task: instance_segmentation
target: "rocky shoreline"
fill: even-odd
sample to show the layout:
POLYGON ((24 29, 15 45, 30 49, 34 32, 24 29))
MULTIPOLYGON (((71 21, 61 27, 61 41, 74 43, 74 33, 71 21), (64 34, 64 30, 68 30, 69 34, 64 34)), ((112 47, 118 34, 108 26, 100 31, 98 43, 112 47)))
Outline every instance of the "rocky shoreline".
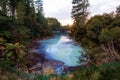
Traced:
MULTIPOLYGON (((40 45, 37 41, 39 40, 31 40, 28 46, 28 55, 26 57, 27 64, 26 65, 28 69, 26 72, 29 73, 43 74, 47 74, 46 71, 47 73, 46 69, 49 69, 47 68, 51 69, 52 73, 50 72, 48 73, 53 74, 53 71, 55 73, 54 67, 57 65, 61 65, 65 64, 59 61, 56 61, 48 59, 45 59, 45 57, 44 53, 42 53, 38 52, 38 50, 40 45)), ((49 37, 45 38, 48 39, 48 38, 49 37)), ((49 38, 51 38, 50 36, 49 38)))

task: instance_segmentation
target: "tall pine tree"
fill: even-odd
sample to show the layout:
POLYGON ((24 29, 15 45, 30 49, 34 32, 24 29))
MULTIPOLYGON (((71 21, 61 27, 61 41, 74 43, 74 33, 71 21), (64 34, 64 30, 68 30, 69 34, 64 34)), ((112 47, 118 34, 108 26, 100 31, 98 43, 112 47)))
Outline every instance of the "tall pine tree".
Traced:
POLYGON ((83 36, 83 35, 85 32, 86 31, 84 25, 86 21, 88 14, 88 9, 89 3, 88 5, 88 0, 73 0, 72 3, 73 5, 72 10, 72 14, 71 12, 72 16, 73 20, 74 18, 74 22, 71 30, 72 32, 72 34, 75 38, 77 40, 81 39, 83 36))
POLYGON ((73 0, 72 3, 73 4, 72 11, 72 17, 74 20, 74 21, 77 25, 82 24, 85 22, 86 18, 88 15, 87 8, 88 10, 89 3, 88 5, 88 0, 73 0))

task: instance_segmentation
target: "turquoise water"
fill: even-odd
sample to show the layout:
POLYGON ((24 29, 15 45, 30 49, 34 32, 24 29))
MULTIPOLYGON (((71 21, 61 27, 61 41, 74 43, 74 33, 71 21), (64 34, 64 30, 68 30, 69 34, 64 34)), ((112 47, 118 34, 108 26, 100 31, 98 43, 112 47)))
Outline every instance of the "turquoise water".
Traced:
POLYGON ((61 34, 56 34, 54 38, 40 41, 41 44, 40 51, 43 51, 45 54, 45 58, 55 60, 60 61, 64 63, 64 65, 69 66, 78 66, 80 65, 79 61, 79 57, 80 59, 82 52, 83 54, 83 51, 80 45, 79 45, 72 39, 67 35, 61 34))

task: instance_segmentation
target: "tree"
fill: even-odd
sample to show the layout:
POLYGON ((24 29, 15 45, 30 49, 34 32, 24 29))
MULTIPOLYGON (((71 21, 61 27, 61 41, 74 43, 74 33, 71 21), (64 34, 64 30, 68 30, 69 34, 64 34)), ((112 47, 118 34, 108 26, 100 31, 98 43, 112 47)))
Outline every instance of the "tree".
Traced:
POLYGON ((99 39, 101 43, 101 49, 106 52, 107 56, 111 57, 110 58, 110 60, 115 61, 116 60, 120 60, 120 55, 119 57, 118 50, 116 49, 119 49, 115 46, 120 42, 119 38, 120 38, 119 34, 120 36, 120 28, 119 27, 115 27, 110 29, 107 28, 103 29, 100 35, 99 39))
POLYGON ((10 12, 13 19, 13 20, 17 18, 16 11, 19 1, 22 1, 20 0, 9 0, 8 7, 9 5, 10 12))
POLYGON ((83 26, 86 27, 85 23, 87 19, 88 13, 88 9, 89 3, 88 5, 88 0, 73 0, 72 3, 73 5, 72 10, 72 14, 71 12, 72 16, 73 20, 74 18, 74 22, 71 30, 73 31, 71 31, 75 39, 79 41, 82 40, 83 37, 87 35, 85 34, 84 34, 86 30, 86 28, 83 28, 83 26))
POLYGON ((5 15, 7 15, 7 7, 5 6, 8 6, 8 0, 1 0, 0 2, 1 12, 5 15))
POLYGON ((119 16, 120 18, 120 6, 118 6, 116 10, 117 16, 119 16))
POLYGON ((99 43, 98 38, 99 38, 99 36, 102 29, 103 28, 103 24, 102 21, 105 21, 104 19, 102 19, 102 16, 95 16, 91 18, 91 19, 88 21, 88 23, 87 23, 87 36, 89 39, 95 43, 96 42, 96 43, 99 43), (103 20, 101 21, 101 20, 103 20))
POLYGON ((47 18, 48 24, 48 25, 51 29, 53 31, 59 31, 61 26, 59 21, 55 18, 47 18))
POLYGON ((86 19, 88 15, 87 9, 89 5, 88 2, 88 0, 73 0, 72 2, 73 6, 72 11, 72 17, 74 20, 74 21, 76 24, 77 25, 85 23, 86 19))
MULTIPOLYGON (((26 43, 26 39, 30 38, 39 37, 44 37, 51 34, 50 30, 48 26, 47 20, 44 16, 43 11, 43 5, 42 0, 0 0, 0 69, 3 68, 0 71, 0 73, 5 71, 6 73, 9 68, 8 67, 8 66, 13 67, 15 70, 16 66, 19 67, 21 67, 21 65, 25 66, 23 64, 23 60, 25 55, 25 50, 26 50, 23 44, 26 43)), ((2 75, 4 75, 3 73, 2 75)), ((2 79, 1 77, 0 79, 2 79)))

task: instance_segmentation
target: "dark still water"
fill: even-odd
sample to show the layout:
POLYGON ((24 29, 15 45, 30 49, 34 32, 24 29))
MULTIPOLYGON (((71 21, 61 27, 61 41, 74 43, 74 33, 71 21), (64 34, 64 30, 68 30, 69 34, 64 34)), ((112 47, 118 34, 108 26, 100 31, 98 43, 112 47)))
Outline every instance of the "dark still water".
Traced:
POLYGON ((79 45, 72 39, 67 35, 61 34, 55 34, 55 36, 53 38, 45 40, 40 41, 41 47, 40 46, 39 51, 45 53, 45 58, 54 60, 59 61, 64 63, 64 65, 69 66, 73 66, 71 67, 78 66, 80 65, 79 60, 81 57, 82 59, 81 54, 84 53, 80 45, 79 45))

